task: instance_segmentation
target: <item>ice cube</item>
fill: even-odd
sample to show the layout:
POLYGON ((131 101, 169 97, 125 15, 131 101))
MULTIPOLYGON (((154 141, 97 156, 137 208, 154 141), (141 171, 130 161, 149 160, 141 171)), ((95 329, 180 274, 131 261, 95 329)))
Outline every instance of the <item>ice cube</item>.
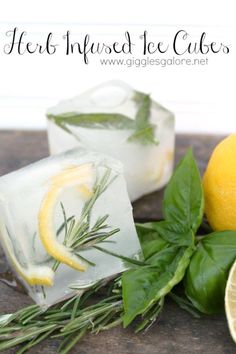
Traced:
POLYGON ((174 153, 174 115, 149 97, 149 96, 137 91, 120 81, 109 81, 69 100, 62 101, 56 106, 48 110, 47 114, 48 120, 48 132, 50 151, 52 155, 77 146, 85 147, 111 156, 121 161, 124 165, 124 171, 130 198, 133 201, 146 194, 163 187, 168 181, 172 173, 174 153))
POLYGON ((41 306, 49 306, 71 296, 102 279, 110 277, 125 270, 128 266, 120 258, 104 252, 104 250, 132 258, 140 256, 140 246, 133 221, 132 210, 128 196, 121 163, 105 155, 78 148, 59 155, 47 158, 4 176, 0 177, 0 239, 4 250, 13 269, 28 291, 29 295, 41 306), (85 267, 85 271, 76 270, 74 265, 85 267))

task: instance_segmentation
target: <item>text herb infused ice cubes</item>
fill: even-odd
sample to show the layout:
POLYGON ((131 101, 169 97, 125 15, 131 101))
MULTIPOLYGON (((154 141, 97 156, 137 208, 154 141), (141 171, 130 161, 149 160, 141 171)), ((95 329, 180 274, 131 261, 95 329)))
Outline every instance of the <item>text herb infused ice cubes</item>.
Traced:
POLYGON ((105 153, 121 161, 124 166, 124 172, 127 183, 130 199, 135 200, 141 196, 163 187, 168 181, 172 173, 174 150, 174 117, 172 113, 151 99, 149 95, 136 91, 123 82, 117 81, 110 81, 69 100, 62 101, 56 106, 48 110, 47 114, 48 122, 48 131, 50 150, 51 154, 56 154, 74 147, 79 146, 105 153))
POLYGON ((39 305, 49 306, 85 289, 99 280, 110 277, 125 270, 127 266, 118 255, 135 259, 140 256, 140 247, 133 220, 132 211, 128 196, 120 162, 107 157, 101 154, 78 148, 59 155, 47 158, 0 178, 0 239, 10 264, 18 277, 23 283, 31 296, 39 305))

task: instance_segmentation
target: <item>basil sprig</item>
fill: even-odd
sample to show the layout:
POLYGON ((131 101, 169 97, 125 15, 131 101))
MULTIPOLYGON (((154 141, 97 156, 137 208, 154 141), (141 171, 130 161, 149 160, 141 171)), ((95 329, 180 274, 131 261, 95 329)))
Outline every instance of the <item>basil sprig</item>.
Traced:
POLYGON ((128 142, 137 143, 144 145, 153 144, 157 144, 155 137, 155 126, 149 123, 151 102, 150 96, 139 92, 135 97, 134 101, 139 106, 134 120, 124 114, 114 113, 105 113, 101 112, 95 113, 85 113, 69 112, 61 114, 48 114, 47 118, 52 121, 58 126, 67 132, 71 134, 79 141, 79 137, 70 128, 70 126, 81 127, 93 129, 107 129, 128 130, 132 130, 134 131, 127 140, 128 142))
POLYGON ((70 113, 62 114, 58 115, 48 114, 48 119, 53 121, 62 128, 65 128, 69 126, 80 126, 85 128, 102 129, 115 129, 119 130, 128 129, 134 129, 134 121, 130 118, 122 114, 112 113, 79 113, 72 112, 70 113))
POLYGON ((125 312, 123 320, 125 328, 138 315, 147 313, 152 311, 153 307, 172 290, 172 288, 182 280, 189 265, 191 257, 195 250, 195 240, 194 235, 200 223, 203 216, 203 193, 201 183, 200 175, 193 157, 192 150, 189 150, 177 167, 169 183, 164 196, 163 207, 166 220, 159 222, 155 222, 142 225, 137 225, 137 229, 147 266, 129 270, 122 275, 122 283, 124 308, 125 312))
POLYGON ((201 312, 209 314, 218 313, 224 309, 224 293, 229 270, 236 257, 236 231, 213 232, 199 239, 195 235, 203 220, 204 200, 200 174, 192 153, 191 148, 178 165, 164 193, 163 208, 163 213, 166 219, 162 221, 136 225, 138 234, 146 262, 144 267, 129 270, 122 275, 123 302, 125 311, 123 320, 125 328, 137 316, 148 317, 149 321, 159 314, 159 307, 156 312, 155 308, 166 295, 176 296, 170 290, 183 279, 186 295, 196 309, 201 312))

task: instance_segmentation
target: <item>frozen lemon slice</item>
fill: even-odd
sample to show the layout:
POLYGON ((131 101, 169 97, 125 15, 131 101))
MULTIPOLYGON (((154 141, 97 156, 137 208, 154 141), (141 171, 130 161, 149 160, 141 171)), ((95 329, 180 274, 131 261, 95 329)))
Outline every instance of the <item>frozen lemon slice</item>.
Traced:
POLYGON ((228 324, 231 335, 235 343, 236 341, 236 261, 235 261, 230 271, 229 276, 227 282, 225 294, 225 307, 228 324))
POLYGON ((92 164, 85 164, 80 166, 71 166, 56 175, 52 179, 50 188, 43 200, 38 214, 39 228, 39 232, 40 238, 48 254, 57 260, 79 271, 85 271, 87 265, 74 255, 68 247, 58 242, 54 228, 53 223, 54 210, 60 195, 65 189, 73 186, 77 188, 83 198, 90 197, 92 193, 91 190, 95 178, 92 164))
POLYGON ((30 268, 26 269, 22 267, 21 267, 19 263, 14 262, 15 267, 18 273, 28 284, 32 286, 36 285, 47 286, 53 286, 54 273, 52 269, 46 266, 37 266, 31 265, 30 268))
POLYGON ((8 258, 12 264, 13 267, 19 276, 26 281, 29 285, 34 286, 34 285, 51 286, 53 285, 54 273, 50 267, 45 266, 29 265, 28 268, 23 267, 19 262, 16 257, 14 253, 13 247, 9 241, 9 237, 5 237, 5 235, 3 231, 2 236, 4 240, 4 244, 6 248, 6 251, 8 258))

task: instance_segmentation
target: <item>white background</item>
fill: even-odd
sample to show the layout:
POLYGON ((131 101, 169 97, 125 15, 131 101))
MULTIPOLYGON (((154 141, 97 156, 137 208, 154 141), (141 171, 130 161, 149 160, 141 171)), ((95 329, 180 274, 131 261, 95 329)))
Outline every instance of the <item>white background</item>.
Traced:
POLYGON ((214 133, 225 133, 236 131, 235 100, 235 43, 235 35, 236 31, 234 1, 186 1, 150 1, 136 1, 120 0, 115 2, 102 0, 96 1, 60 0, 43 1, 1 1, 0 21, 0 129, 18 128, 25 129, 40 129, 46 127, 45 110, 56 103, 59 99, 71 97, 101 82, 112 79, 120 79, 126 81, 137 89, 151 93, 152 97, 176 113, 176 131, 214 133), (58 38, 69 29, 78 37, 87 33, 99 40, 120 38, 126 30, 137 35, 147 30, 150 34, 152 40, 169 40, 178 29, 186 29, 196 40, 202 31, 206 31, 210 39, 230 45, 230 54, 210 57, 208 66, 156 67, 136 68, 100 66, 98 60, 92 59, 89 65, 85 66, 80 57, 60 55, 54 56, 38 55, 26 56, 12 55, 8 56, 2 54, 3 42, 6 42, 5 32, 15 26, 28 32, 31 40, 40 42, 48 32, 54 32, 58 38))

